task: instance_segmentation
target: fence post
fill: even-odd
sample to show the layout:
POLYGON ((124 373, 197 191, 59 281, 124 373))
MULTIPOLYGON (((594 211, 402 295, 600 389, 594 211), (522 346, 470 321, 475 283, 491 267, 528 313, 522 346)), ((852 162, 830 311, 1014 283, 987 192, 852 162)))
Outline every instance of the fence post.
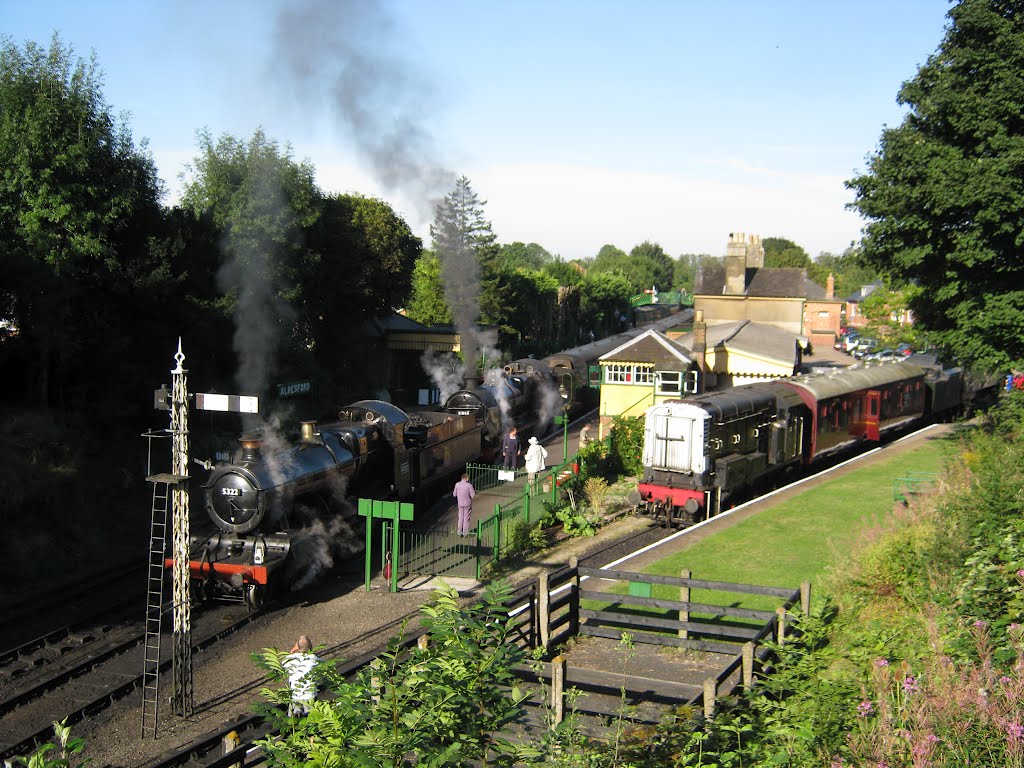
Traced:
POLYGON ((564 693, 566 666, 565 658, 561 654, 551 661, 551 698, 552 720, 552 730, 556 726, 561 723, 564 717, 564 693))
POLYGON ((800 596, 801 608, 804 616, 810 616, 811 585, 810 581, 803 581, 800 586, 800 596))
POLYGON ((476 580, 481 581, 482 569, 483 550, 482 543, 483 520, 478 518, 477 525, 476 539, 477 545, 475 548, 476 552, 476 580))
POLYGON ((526 492, 524 502, 525 520, 528 525, 530 521, 530 494, 526 492))
POLYGON ((704 716, 707 720, 713 718, 716 706, 717 686, 715 679, 711 678, 706 678, 703 684, 703 702, 704 716))
POLYGON ((753 667, 755 644, 749 641, 742 646, 742 683, 745 690, 751 690, 753 683, 753 667))
MULTIPOLYGON (((239 735, 236 730, 232 730, 222 738, 222 744, 223 754, 226 755, 238 748, 241 744, 241 740, 239 735)), ((241 765, 241 761, 237 763, 233 763, 229 768, 237 768, 241 765)))
POLYGON ((786 611, 782 606, 776 607, 777 635, 777 642, 780 647, 784 645, 785 639, 785 633, 786 611))
POLYGON ((500 511, 496 514, 495 519, 494 544, 493 557, 494 561, 499 560, 501 555, 501 531, 502 515, 500 511))
POLYGON ((570 579, 571 598, 570 603, 570 636, 575 636, 579 634, 580 624, 579 614, 580 598, 579 558, 573 555, 569 560, 569 566, 572 571, 570 579))
POLYGON ((539 619, 540 645, 545 648, 549 645, 550 639, 550 601, 549 574, 546 572, 541 572, 538 577, 537 596, 539 619))
MULTIPOLYGON (((689 613, 688 608, 678 610, 678 619, 680 623, 680 627, 678 631, 678 637, 684 639, 688 639, 688 631, 683 624, 689 621, 689 613)), ((688 584, 680 587, 680 601, 688 606, 690 599, 690 588, 688 584)), ((689 569, 682 569, 680 572, 680 578, 685 579, 690 579, 692 574, 689 569)))

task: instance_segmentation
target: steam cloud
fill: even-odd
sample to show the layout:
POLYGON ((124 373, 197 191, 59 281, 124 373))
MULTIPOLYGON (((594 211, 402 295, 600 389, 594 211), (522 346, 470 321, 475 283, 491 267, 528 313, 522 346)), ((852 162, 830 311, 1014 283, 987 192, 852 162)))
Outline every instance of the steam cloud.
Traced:
MULTIPOLYGON (((435 141, 427 129, 424 117, 434 109, 437 100, 432 88, 415 75, 414 65, 388 52, 394 38, 394 23, 381 4, 362 0, 306 0, 287 4, 278 14, 274 37, 274 61, 281 65, 289 90, 312 105, 331 104, 338 125, 351 140, 379 183, 390 193, 397 193, 412 202, 423 221, 431 220, 456 177, 439 159, 435 141)), ((441 262, 445 293, 462 346, 466 372, 475 374, 478 355, 492 342, 478 333, 480 284, 477 255, 469 243, 438 243, 438 255, 441 262)), ((432 360, 426 360, 424 368, 444 393, 450 390, 449 375, 432 360)))
POLYGON ((414 67, 387 52, 393 37, 393 23, 380 3, 361 0, 307 0, 285 4, 278 14, 274 37, 274 61, 282 64, 290 87, 300 97, 318 106, 327 100, 341 128, 352 139, 377 180, 387 191, 405 193, 416 206, 425 221, 432 217, 435 207, 454 180, 454 174, 435 159, 438 153, 430 133, 424 128, 424 115, 429 114, 434 103, 433 90, 413 76, 414 67))

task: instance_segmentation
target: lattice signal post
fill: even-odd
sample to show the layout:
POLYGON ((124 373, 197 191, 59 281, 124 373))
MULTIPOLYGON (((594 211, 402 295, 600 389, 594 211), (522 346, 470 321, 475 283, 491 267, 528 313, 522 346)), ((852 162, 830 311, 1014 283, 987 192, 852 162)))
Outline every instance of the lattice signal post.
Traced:
MULTIPOLYGON (((188 417, 189 399, 186 371, 183 366, 184 358, 179 337, 172 378, 172 391, 168 393, 165 386, 155 391, 155 408, 170 411, 170 435, 172 439, 171 473, 150 478, 154 482, 170 485, 172 519, 173 649, 172 660, 173 691, 171 699, 173 713, 188 718, 194 710, 194 692, 192 671, 191 638, 190 547, 188 470, 190 462, 188 417)), ((201 394, 196 394, 196 408, 202 410, 229 411, 258 413, 258 398, 232 395, 201 394)), ((156 723, 154 710, 151 729, 155 737, 156 723)), ((146 732, 146 706, 143 710, 144 732, 146 732)), ((157 650, 157 674, 160 654, 157 650)))

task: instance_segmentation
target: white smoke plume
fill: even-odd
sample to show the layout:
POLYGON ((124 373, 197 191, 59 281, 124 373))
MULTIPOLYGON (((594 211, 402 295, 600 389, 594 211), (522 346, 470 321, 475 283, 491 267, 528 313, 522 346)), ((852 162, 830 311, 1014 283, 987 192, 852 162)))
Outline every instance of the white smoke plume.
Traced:
POLYGON ((437 353, 427 350, 420 358, 421 366, 440 393, 440 402, 444 403, 449 397, 464 387, 463 365, 454 354, 446 353, 437 353))
POLYGON ((310 524, 292 533, 291 549, 289 553, 289 581, 294 592, 311 585, 345 559, 357 554, 363 550, 363 542, 354 532, 349 524, 339 516, 330 516, 313 520, 310 524))

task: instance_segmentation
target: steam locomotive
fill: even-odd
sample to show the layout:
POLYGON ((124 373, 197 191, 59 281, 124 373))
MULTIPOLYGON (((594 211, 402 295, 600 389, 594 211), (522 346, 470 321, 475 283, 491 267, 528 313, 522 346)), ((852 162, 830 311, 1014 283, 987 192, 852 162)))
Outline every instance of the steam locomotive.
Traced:
POLYGON ((284 441, 264 433, 243 435, 236 462, 215 466, 203 486, 206 511, 217 530, 211 535, 194 536, 191 543, 190 569, 194 590, 202 597, 242 599, 252 607, 261 605, 268 589, 277 579, 297 589, 312 581, 319 567, 330 566, 337 558, 358 551, 360 540, 349 527, 355 512, 348 500, 360 497, 389 498, 418 502, 426 501, 480 454, 481 428, 471 417, 456 417, 437 412, 408 413, 390 403, 366 399, 342 408, 336 422, 320 425, 304 421, 298 441, 284 441))
MULTIPOLYGON (((361 497, 419 502, 431 501, 451 485, 466 464, 487 455, 504 431, 514 425, 526 435, 544 433, 567 400, 574 410, 592 404, 596 392, 587 379, 588 365, 647 328, 639 328, 540 360, 517 360, 493 374, 488 383, 451 395, 440 412, 408 412, 381 400, 363 400, 341 409, 336 421, 319 425, 304 421, 299 438, 290 441, 269 433, 243 434, 239 451, 232 462, 214 466, 203 487, 206 512, 215 529, 191 538, 190 569, 194 591, 200 597, 241 599, 253 607, 262 604, 269 588, 285 584, 296 590, 312 582, 320 570, 359 550, 362 539, 352 529, 355 513, 349 500, 361 497)), ((659 321, 654 327, 668 327, 680 321, 678 315, 659 321)))
POLYGON ((801 469, 928 420, 945 420, 970 411, 978 404, 997 395, 999 384, 998 378, 972 375, 960 367, 943 365, 935 355, 918 354, 906 361, 862 365, 778 381, 751 384, 652 406, 646 413, 642 459, 643 473, 637 490, 646 513, 664 517, 669 527, 677 522, 688 525, 703 517, 715 515, 739 497, 748 496, 801 469))
POLYGON ((536 434, 544 434, 550 429, 553 417, 564 410, 571 416, 595 407, 598 402, 600 373, 597 359, 650 329, 664 331, 685 321, 684 313, 677 313, 609 337, 538 359, 519 359, 508 364, 500 371, 490 371, 482 383, 468 386, 447 398, 442 407, 445 413, 461 416, 472 416, 481 427, 485 453, 500 443, 508 429, 515 426, 523 438, 536 434))

